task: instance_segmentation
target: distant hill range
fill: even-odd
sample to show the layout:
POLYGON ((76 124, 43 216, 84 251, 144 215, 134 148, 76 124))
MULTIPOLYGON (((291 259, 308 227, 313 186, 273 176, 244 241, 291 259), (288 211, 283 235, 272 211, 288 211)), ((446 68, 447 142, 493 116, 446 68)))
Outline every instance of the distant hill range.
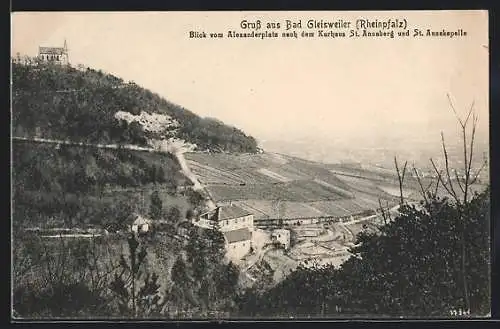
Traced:
POLYGON ((12 63, 12 119, 13 135, 19 137, 40 137, 53 139, 105 144, 129 144, 145 146, 159 140, 176 140, 187 144, 192 149, 200 151, 250 153, 254 153, 258 150, 256 140, 238 129, 227 125, 218 120, 201 117, 180 106, 173 104, 160 96, 132 82, 124 82, 121 78, 90 68, 46 64, 30 65, 19 63, 12 63))

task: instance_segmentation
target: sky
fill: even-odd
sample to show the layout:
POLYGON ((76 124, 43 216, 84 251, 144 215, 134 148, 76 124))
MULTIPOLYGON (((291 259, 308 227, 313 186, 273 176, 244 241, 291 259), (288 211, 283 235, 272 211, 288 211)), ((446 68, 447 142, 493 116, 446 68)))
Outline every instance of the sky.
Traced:
POLYGON ((215 117, 252 135, 262 142, 281 142, 336 145, 349 148, 400 147, 407 144, 411 147, 440 142, 440 131, 444 132, 450 143, 457 142, 459 137, 458 125, 447 98, 448 93, 459 115, 464 117, 473 101, 479 117, 478 140, 488 141, 488 16, 486 11, 433 12, 190 12, 16 13, 12 14, 12 54, 37 55, 38 46, 61 46, 67 41, 71 63, 84 65, 117 75, 127 81, 131 80, 202 116, 215 117), (223 32, 234 30, 241 32, 240 23, 243 19, 283 23, 286 19, 303 20, 303 26, 308 19, 326 20, 339 19, 354 21, 358 18, 383 19, 390 17, 407 19, 409 29, 456 30, 460 28, 468 32, 467 37, 459 38, 386 39, 382 38, 332 38, 256 40, 240 39, 189 39, 189 31, 223 32))

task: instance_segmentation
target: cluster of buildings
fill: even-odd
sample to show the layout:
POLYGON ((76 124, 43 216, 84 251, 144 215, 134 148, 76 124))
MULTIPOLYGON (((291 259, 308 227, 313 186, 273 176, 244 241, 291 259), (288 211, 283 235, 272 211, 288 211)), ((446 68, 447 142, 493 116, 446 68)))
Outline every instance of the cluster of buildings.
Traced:
POLYGON ((219 206, 214 209, 203 214, 193 220, 193 224, 203 228, 210 228, 216 225, 224 235, 226 245, 227 257, 236 262, 249 253, 250 253, 253 247, 252 242, 254 227, 254 218, 253 214, 237 206, 231 204, 226 206, 219 206))
MULTIPOLYGON (((252 242, 254 227, 253 218, 253 214, 237 206, 230 205, 228 206, 218 207, 213 210, 206 212, 188 222, 204 229, 209 229, 217 225, 223 234, 225 241, 228 259, 236 262, 252 251, 252 242)), ((138 234, 150 232, 158 221, 153 221, 140 215, 136 214, 130 228, 131 231, 138 234)), ((185 221, 180 223, 175 230, 176 234, 181 236, 187 233, 183 231, 185 221)))
MULTIPOLYGON (((236 205, 231 204, 223 206, 219 206, 198 216, 189 221, 181 221, 175 228, 175 233, 179 236, 187 236, 188 225, 194 225, 203 229, 209 229, 217 226, 225 238, 226 254, 228 259, 234 262, 238 262, 245 256, 253 251, 254 247, 253 237, 254 229, 254 215, 250 212, 236 205)), ((129 230, 135 233, 146 233, 152 230, 154 225, 158 225, 157 221, 152 221, 140 215, 135 215, 129 230)), ((277 243, 287 250, 290 246, 290 231, 285 229, 275 229, 271 235, 272 243, 277 243)))

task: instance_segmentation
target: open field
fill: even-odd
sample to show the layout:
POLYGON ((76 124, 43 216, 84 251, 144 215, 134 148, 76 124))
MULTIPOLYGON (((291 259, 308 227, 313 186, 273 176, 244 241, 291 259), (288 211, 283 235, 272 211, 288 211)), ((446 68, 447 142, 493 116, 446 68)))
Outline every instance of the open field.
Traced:
MULTIPOLYGON (((233 204, 237 205, 253 213, 254 219, 258 220, 271 219, 276 219, 279 217, 286 220, 287 219, 341 217, 356 215, 368 211, 377 209, 379 206, 377 198, 372 200, 360 198, 356 199, 304 202, 281 201, 279 205, 279 213, 277 203, 272 200, 257 200, 253 199, 249 200, 233 201, 233 204)), ((383 206, 388 200, 390 206, 395 205, 397 201, 384 199, 383 206)))
POLYGON ((225 154, 191 153, 186 153, 185 156, 192 170, 205 184, 210 185, 215 184, 228 185, 245 183, 246 184, 253 184, 264 183, 268 184, 289 182, 296 181, 311 181, 315 179, 319 179, 334 186, 347 189, 347 187, 326 168, 319 164, 287 156, 272 153, 258 154, 243 154, 239 155, 225 154))
POLYGON ((266 200, 274 200, 278 199, 282 200, 298 202, 305 202, 321 200, 337 200, 344 197, 333 189, 312 181, 305 180, 303 181, 294 181, 287 183, 280 183, 270 184, 268 183, 244 185, 209 185, 208 188, 215 201, 257 199, 266 200))
POLYGON ((379 207, 379 199, 391 205, 398 201, 393 191, 398 187, 386 179, 379 178, 375 180, 335 174, 328 165, 313 162, 289 156, 271 153, 234 155, 230 154, 186 153, 185 156, 192 171, 206 187, 214 201, 219 204, 231 201, 254 214, 255 219, 275 219, 279 217, 284 219, 330 217, 341 217, 359 214, 379 207), (379 182, 383 182, 383 186, 378 186, 379 182))
MULTIPOLYGON (((346 183, 352 186, 358 191, 373 194, 374 189, 386 193, 395 197, 399 197, 399 185, 395 169, 391 169, 380 168, 372 166, 368 166, 361 168, 330 164, 328 167, 336 176, 346 183)), ((408 170, 404 180, 403 189, 403 196, 413 200, 421 200, 421 188, 419 184, 418 179, 409 175, 408 170)), ((437 179, 428 176, 424 178, 420 178, 422 185, 425 189, 429 187, 433 192, 437 179)), ((471 185, 471 190, 479 192, 483 191, 486 187, 486 183, 478 180, 475 184, 471 185)), ((463 194, 455 177, 451 177, 454 189, 459 196, 463 194)), ((449 196, 446 190, 441 185, 437 191, 439 197, 449 196)))
POLYGON ((362 165, 360 166, 355 166, 335 164, 330 164, 326 166, 333 172, 339 174, 350 175, 360 177, 364 177, 373 180, 382 180, 397 183, 397 175, 395 170, 393 169, 380 168, 372 166, 368 167, 362 165))

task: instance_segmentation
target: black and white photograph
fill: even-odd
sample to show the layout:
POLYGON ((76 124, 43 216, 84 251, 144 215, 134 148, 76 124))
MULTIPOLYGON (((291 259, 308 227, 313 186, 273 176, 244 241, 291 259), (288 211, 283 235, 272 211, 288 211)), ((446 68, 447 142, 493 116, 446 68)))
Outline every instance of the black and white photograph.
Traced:
POLYGON ((491 318, 488 11, 482 10, 433 11, 281 11, 11 12, 11 307, 12 321, 155 320, 449 319, 491 318))

